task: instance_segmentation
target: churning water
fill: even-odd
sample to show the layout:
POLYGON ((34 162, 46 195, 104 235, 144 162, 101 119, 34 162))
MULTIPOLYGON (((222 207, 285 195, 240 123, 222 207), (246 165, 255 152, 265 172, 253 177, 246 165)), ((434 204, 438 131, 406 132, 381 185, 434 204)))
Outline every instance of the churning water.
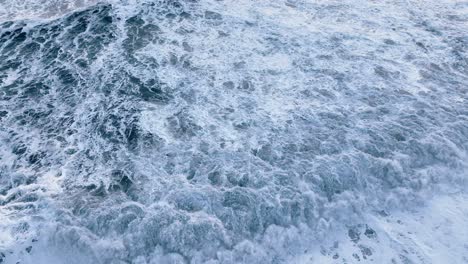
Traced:
POLYGON ((468 263, 468 19, 468 1, 434 0, 427 1, 405 0, 370 1, 358 0, 112 0, 106 1, 0 0, 0 263, 110 263, 405 263, 468 263))

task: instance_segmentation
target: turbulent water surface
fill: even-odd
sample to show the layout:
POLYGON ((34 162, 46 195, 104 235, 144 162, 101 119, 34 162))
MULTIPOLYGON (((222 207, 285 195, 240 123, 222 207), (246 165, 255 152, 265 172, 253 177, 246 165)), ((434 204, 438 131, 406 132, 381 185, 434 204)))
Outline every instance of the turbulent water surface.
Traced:
POLYGON ((415 263, 468 263, 468 27, 468 1, 451 0, 389 0, 385 1, 343 0, 120 0, 99 1, 87 0, 0 0, 0 263, 138 263, 415 263))

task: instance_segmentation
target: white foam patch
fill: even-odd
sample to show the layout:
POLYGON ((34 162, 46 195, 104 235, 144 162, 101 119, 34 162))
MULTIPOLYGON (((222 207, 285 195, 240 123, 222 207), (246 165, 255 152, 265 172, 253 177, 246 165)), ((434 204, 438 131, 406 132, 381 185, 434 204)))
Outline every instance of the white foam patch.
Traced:
POLYGON ((449 195, 437 196, 428 200, 424 206, 404 211, 397 211, 388 215, 375 214, 367 216, 367 222, 357 229, 359 240, 353 240, 353 235, 349 236, 348 231, 331 233, 322 241, 321 245, 310 252, 291 260, 291 263, 305 263, 309 262, 329 264, 336 263, 412 263, 416 264, 431 263, 451 263, 462 264, 468 262, 468 230, 466 226, 468 215, 467 195, 459 193, 449 195), (375 231, 375 235, 369 231, 365 235, 365 229, 375 231))
POLYGON ((453 194, 455 195, 438 196, 427 202, 427 206, 416 209, 409 213, 399 212, 385 218, 381 217, 376 217, 376 223, 382 231, 384 231, 390 241, 400 246, 401 250, 405 250, 409 252, 409 256, 414 263, 468 263, 468 230, 467 226, 468 220, 468 196, 465 194, 453 194))
POLYGON ((7 72, 7 77, 3 79, 3 81, 2 85, 7 86, 11 85, 12 84, 17 80, 19 76, 17 72, 18 71, 11 71, 11 70, 7 72))
POLYGON ((51 19, 56 18, 62 15, 77 9, 82 8, 96 4, 99 0, 0 0, 0 22, 11 20, 18 20, 51 19))

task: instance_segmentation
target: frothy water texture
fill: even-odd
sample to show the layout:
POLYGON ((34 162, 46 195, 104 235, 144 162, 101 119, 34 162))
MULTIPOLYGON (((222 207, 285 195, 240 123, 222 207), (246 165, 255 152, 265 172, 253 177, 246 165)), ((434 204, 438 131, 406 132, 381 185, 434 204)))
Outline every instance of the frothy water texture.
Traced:
POLYGON ((0 199, 0 263, 110 263, 395 263, 468 263, 468 2, 452 0, 390 0, 386 1, 342 0, 180 0, 40 1, 0 0, 0 199))
POLYGON ((76 9, 85 7, 97 3, 97 0, 0 0, 0 22, 3 22, 11 20, 38 19, 49 19, 54 18, 76 9))

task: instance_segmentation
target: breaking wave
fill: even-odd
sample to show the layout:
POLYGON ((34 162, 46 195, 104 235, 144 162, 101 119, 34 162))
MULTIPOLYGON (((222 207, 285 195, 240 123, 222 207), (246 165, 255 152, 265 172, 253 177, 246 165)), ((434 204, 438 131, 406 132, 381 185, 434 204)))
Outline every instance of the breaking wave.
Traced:
POLYGON ((126 1, 0 1, 0 98, 0 263, 419 263, 468 262, 467 198, 468 156, 468 4, 457 1, 313 1, 309 0, 267 1, 164 0, 126 1))

